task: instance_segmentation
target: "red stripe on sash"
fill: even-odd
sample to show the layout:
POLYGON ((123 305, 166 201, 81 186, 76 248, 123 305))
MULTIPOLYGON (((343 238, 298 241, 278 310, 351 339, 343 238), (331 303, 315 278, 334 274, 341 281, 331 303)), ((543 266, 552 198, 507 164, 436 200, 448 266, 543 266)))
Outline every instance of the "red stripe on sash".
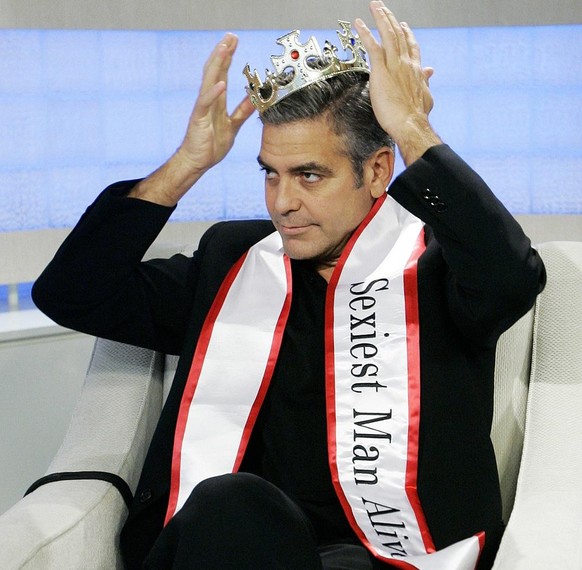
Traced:
POLYGON ((434 552, 435 549, 420 501, 417 486, 421 389, 419 342, 418 270, 418 258, 426 250, 424 228, 419 235, 413 252, 407 263, 403 276, 404 282, 407 340, 408 376, 409 410, 408 450, 406 480, 406 493, 415 514, 427 553, 434 552))

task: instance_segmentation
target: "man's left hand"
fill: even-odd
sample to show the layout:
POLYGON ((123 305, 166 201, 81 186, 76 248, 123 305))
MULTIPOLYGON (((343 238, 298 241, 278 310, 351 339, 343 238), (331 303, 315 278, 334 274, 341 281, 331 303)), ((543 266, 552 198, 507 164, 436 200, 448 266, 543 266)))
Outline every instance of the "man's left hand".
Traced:
POLYGON ((429 89, 428 82, 433 73, 432 68, 421 67, 420 49, 410 28, 404 23, 399 23, 391 11, 380 1, 375 0, 370 3, 370 10, 377 26, 380 42, 376 40, 372 33, 362 20, 356 20, 354 25, 369 55, 371 68, 370 81, 370 94, 374 112, 380 124, 387 133, 391 135, 398 147, 405 163, 408 165, 418 158, 429 148, 442 142, 429 125, 428 116, 433 106, 433 99, 429 89))

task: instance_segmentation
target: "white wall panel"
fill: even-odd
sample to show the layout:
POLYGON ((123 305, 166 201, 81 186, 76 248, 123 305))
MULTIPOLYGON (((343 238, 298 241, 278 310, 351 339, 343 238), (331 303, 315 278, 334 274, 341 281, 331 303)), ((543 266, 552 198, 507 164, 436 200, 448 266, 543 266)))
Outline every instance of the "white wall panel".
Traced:
POLYGON ((63 438, 84 378, 94 340, 88 336, 63 331, 43 337, 30 337, 19 340, 2 340, 10 336, 10 331, 3 331, 7 315, 0 315, 0 432, 0 514, 6 510, 22 497, 29 485, 44 475, 63 438))
MULTIPOLYGON (((358 16, 368 18, 367 0, 325 0, 318 2, 307 0, 295 0, 290 2, 263 0, 219 0, 202 2, 194 0, 174 0, 167 2, 155 0, 103 0, 0 0, 0 25, 4 27, 107 29, 243 29, 280 28, 330 28, 338 18, 351 20, 358 16)), ((577 0, 555 0, 551 2, 543 0, 449 0, 445 2, 437 0, 392 0, 386 3, 401 19, 416 27, 527 25, 582 23, 582 3, 577 0)))

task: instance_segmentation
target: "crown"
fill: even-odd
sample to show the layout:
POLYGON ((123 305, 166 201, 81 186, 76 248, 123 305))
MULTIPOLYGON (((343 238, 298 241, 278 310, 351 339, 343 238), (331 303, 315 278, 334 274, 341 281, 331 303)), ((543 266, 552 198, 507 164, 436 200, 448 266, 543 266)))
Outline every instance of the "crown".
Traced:
POLYGON ((341 29, 336 32, 344 50, 350 52, 351 58, 344 60, 337 57, 338 48, 326 40, 322 51, 313 35, 304 45, 297 40, 301 31, 295 30, 277 39, 276 43, 284 47, 284 55, 270 57, 276 72, 266 70, 264 83, 260 78, 256 70, 251 74, 249 64, 245 66, 243 72, 248 82, 246 89, 252 103, 261 113, 290 94, 311 84, 345 72, 352 71, 369 74, 370 68, 365 58, 366 51, 358 35, 354 33, 350 22, 338 21, 341 29))

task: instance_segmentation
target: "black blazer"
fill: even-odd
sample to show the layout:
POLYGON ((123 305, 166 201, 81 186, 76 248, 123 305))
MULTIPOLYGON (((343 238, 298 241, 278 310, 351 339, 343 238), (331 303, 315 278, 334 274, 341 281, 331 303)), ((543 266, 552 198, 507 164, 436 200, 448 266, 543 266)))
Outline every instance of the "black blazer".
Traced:
MULTIPOLYGON (((418 264, 421 362, 421 421, 418 483, 420 497, 433 538, 438 548, 486 529, 486 548, 479 568, 490 568, 502 531, 500 495, 494 456, 489 437, 492 414, 495 345, 499 336, 531 307, 545 280, 544 266, 521 229, 476 173, 444 144, 430 149, 391 184, 389 194, 428 225, 426 233, 427 248, 418 264)), ((61 325, 98 336, 181 355, 173 385, 148 452, 136 494, 120 541, 128 568, 138 568, 160 532, 167 507, 173 437, 180 399, 202 325, 218 288, 229 269, 248 248, 275 229, 269 221, 221 222, 206 232, 192 258, 181 255, 142 263, 141 258, 171 214, 172 209, 124 197, 133 182, 110 186, 87 211, 33 288, 33 299, 39 308, 61 325)))

